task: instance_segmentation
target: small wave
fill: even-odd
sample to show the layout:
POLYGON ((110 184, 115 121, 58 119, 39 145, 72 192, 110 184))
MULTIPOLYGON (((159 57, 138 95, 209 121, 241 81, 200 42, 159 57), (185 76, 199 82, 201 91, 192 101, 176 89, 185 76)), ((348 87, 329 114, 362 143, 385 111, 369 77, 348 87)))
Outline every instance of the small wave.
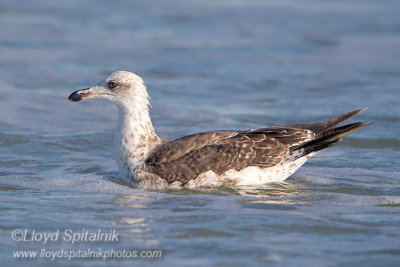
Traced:
POLYGON ((86 174, 66 175, 66 174, 54 176, 54 175, 49 174, 47 175, 41 175, 40 178, 30 178, 19 176, 5 177, 1 178, 1 185, 10 188, 16 188, 20 189, 23 188, 36 189, 41 191, 54 192, 66 191, 67 192, 92 193, 117 194, 126 194, 139 193, 143 190, 132 187, 123 181, 118 179, 114 181, 91 174, 86 174))
POLYGON ((317 167, 303 167, 296 172, 293 176, 298 177, 302 180, 322 184, 337 184, 339 179, 346 178, 344 179, 352 178, 354 182, 367 182, 371 183, 375 182, 379 183, 383 181, 387 184, 393 184, 397 185, 400 177, 400 172, 392 171, 377 170, 357 168, 339 168, 317 167))

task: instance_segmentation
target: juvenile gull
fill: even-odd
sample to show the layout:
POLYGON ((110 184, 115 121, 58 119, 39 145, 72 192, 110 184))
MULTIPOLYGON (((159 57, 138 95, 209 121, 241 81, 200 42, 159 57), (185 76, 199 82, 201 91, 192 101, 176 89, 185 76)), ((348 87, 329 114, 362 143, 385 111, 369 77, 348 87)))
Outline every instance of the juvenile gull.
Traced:
POLYGON ((346 136, 369 125, 361 122, 338 126, 366 109, 359 109, 330 119, 320 123, 287 125, 244 131, 227 130, 198 133, 173 140, 169 140, 158 137, 152 124, 149 113, 149 98, 146 87, 141 77, 133 73, 124 71, 118 71, 111 74, 102 82, 92 87, 74 92, 67 98, 73 102, 89 98, 101 98, 106 99, 116 104, 119 110, 119 117, 114 139, 114 145, 118 167, 121 176, 144 188, 160 189, 165 188, 190 188, 198 186, 221 186, 258 185, 266 183, 283 181, 291 175, 312 156, 321 150, 336 145, 346 136))

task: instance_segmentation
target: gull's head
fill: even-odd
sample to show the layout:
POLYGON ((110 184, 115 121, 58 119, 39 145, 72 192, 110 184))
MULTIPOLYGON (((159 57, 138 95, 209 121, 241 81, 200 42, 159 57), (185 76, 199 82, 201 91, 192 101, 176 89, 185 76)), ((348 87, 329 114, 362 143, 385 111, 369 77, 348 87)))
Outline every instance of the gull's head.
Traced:
POLYGON ((89 88, 78 90, 72 93, 68 98, 69 101, 74 102, 90 98, 100 98, 108 100, 120 106, 132 105, 136 103, 141 102, 148 104, 148 94, 145 86, 143 81, 141 77, 131 72, 123 71, 117 71, 110 74, 107 78, 96 85, 89 88))

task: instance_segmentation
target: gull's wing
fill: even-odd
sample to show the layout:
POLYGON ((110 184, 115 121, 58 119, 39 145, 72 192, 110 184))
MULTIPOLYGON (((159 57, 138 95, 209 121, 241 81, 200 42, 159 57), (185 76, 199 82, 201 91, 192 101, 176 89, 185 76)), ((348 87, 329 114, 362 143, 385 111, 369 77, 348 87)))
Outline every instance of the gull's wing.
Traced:
POLYGON ((245 131, 218 131, 201 133, 183 137, 175 140, 169 141, 154 149, 145 162, 145 171, 155 174, 170 183, 177 181, 183 184, 183 185, 203 173, 211 170, 217 174, 221 174, 232 169, 238 171, 248 166, 257 166, 264 167, 273 166, 283 161, 285 155, 289 152, 289 148, 314 139, 315 135, 312 131, 305 129, 297 129, 289 128, 274 127, 255 130, 245 131))

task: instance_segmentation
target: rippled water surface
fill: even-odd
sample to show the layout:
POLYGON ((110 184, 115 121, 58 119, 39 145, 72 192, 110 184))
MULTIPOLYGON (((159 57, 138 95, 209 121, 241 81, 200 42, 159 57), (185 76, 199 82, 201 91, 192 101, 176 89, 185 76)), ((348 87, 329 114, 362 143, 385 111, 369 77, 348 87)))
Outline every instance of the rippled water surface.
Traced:
POLYGON ((317 265, 368 266, 392 266, 400 264, 400 107, 400 19, 400 2, 395 0, 305 1, 182 1, 19 1, 3 0, 0 5, 0 255, 2 266, 24 265, 35 266, 50 265, 129 266, 133 264, 154 265, 203 265, 234 266, 271 264, 303 266, 317 265), (133 188, 119 178, 112 150, 112 137, 117 115, 114 105, 98 100, 70 104, 65 99, 74 90, 90 86, 114 70, 129 70, 141 75, 148 86, 152 104, 152 117, 159 135, 170 138, 213 129, 247 129, 272 125, 324 120, 334 115, 367 106, 368 110, 357 117, 362 121, 374 121, 374 125, 354 134, 339 145, 317 155, 284 183, 258 187, 224 188, 156 192, 133 188), (43 250, 111 250, 162 251, 162 258, 88 259, 14 259, 14 251, 43 250), (116 230, 120 237, 118 242, 69 242, 62 240, 46 242, 13 240, 12 233, 19 229, 47 233, 69 229, 75 232, 116 230))

